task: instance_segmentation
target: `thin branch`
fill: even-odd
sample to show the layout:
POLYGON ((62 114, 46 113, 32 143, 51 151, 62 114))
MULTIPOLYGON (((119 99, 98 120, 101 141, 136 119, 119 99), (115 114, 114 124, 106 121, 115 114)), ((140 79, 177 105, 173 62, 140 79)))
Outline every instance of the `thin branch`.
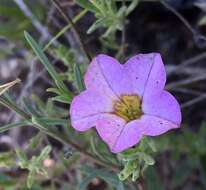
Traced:
POLYGON ((84 53, 88 59, 90 61, 91 61, 91 57, 84 43, 83 39, 82 39, 80 34, 73 21, 70 17, 70 16, 65 14, 61 9, 61 7, 57 1, 56 0, 52 0, 53 3, 57 9, 63 17, 67 23, 71 23, 70 24, 79 40, 77 41, 79 41, 79 45, 81 49, 84 53))
POLYGON ((176 66, 175 67, 175 68, 171 70, 168 74, 170 75, 176 72, 177 71, 179 71, 184 67, 188 66, 204 59, 206 59, 206 52, 204 52, 200 54, 190 58, 184 61, 180 64, 176 66))
POLYGON ((171 83, 167 85, 166 84, 166 89, 169 90, 180 86, 184 86, 198 81, 204 80, 206 79, 206 75, 204 74, 199 76, 188 78, 190 79, 185 79, 180 81, 171 83))
POLYGON ((199 96, 204 94, 204 93, 199 91, 185 88, 175 88, 174 91, 186 94, 194 95, 195 96, 199 96))
POLYGON ((181 105, 181 108, 184 109, 190 107, 195 104, 206 99, 206 94, 204 94, 191 100, 181 105))
POLYGON ((28 119, 26 120, 30 119, 30 115, 28 114, 24 111, 18 108, 18 104, 17 106, 16 103, 9 101, 8 99, 3 96, 0 96, 0 104, 14 111, 19 115, 25 119, 28 119))
POLYGON ((71 146, 81 153, 82 153, 89 158, 95 162, 107 168, 109 168, 114 171, 117 172, 119 172, 120 171, 118 166, 115 165, 111 163, 108 163, 102 160, 100 160, 95 156, 92 154, 88 152, 83 148, 81 147, 77 144, 73 142, 69 139, 67 138, 65 139, 66 138, 62 135, 58 136, 61 138, 59 139, 64 139, 64 142, 62 140, 62 143, 66 144, 71 146))
POLYGON ((11 102, 4 98, 1 98, 0 96, 0 104, 1 104, 6 107, 13 110, 20 115, 20 116, 28 121, 28 125, 31 125, 48 135, 52 137, 62 143, 66 145, 71 146, 91 160, 96 163, 103 166, 108 168, 116 172, 119 172, 119 167, 110 163, 100 160, 95 156, 92 154, 88 152, 77 144, 70 140, 71 139, 66 138, 64 134, 60 134, 57 130, 54 130, 49 127, 44 123, 40 121, 38 121, 33 118, 28 114, 24 111, 19 108, 13 101, 11 102), (50 130, 47 129, 49 128, 50 130))
MULTIPOLYGON (((183 76, 182 75, 192 76, 195 77, 193 76, 198 76, 202 75, 206 73, 206 68, 200 67, 193 65, 195 66, 190 66, 186 67, 176 70, 174 74, 177 75, 183 76)), ((171 76, 172 73, 170 73, 174 71, 172 70, 175 70, 176 66, 172 65, 166 65, 166 70, 168 74, 168 76, 171 76)))
MULTIPOLYGON (((126 25, 125 27, 126 23, 126 14, 124 10, 122 23, 123 27, 122 32, 121 47, 122 51, 122 56, 125 57, 125 49, 126 35, 126 25)), ((125 7, 126 7, 126 3, 125 0, 122 0, 122 6, 125 7)))
POLYGON ((196 32, 186 19, 179 13, 171 6, 163 0, 161 0, 160 3, 164 6, 179 18, 190 31, 194 36, 196 33, 196 32))
MULTIPOLYGON (((50 47, 51 43, 52 45, 55 40, 56 40, 63 34, 68 30, 71 28, 71 24, 69 23, 59 31, 50 41, 44 48, 43 50, 45 51, 46 50, 50 47)), ((85 15, 88 11, 86 9, 84 10, 78 14, 78 15, 74 17, 73 22, 74 23, 75 23, 85 15)))
POLYGON ((171 6, 167 3, 166 4, 165 0, 160 0, 160 3, 164 6, 179 18, 183 24, 187 27, 190 32, 192 33, 193 37, 194 40, 199 47, 202 48, 206 46, 206 38, 205 36, 201 34, 193 28, 187 20, 179 13, 171 6), (205 42, 202 44, 200 44, 200 42, 205 42))

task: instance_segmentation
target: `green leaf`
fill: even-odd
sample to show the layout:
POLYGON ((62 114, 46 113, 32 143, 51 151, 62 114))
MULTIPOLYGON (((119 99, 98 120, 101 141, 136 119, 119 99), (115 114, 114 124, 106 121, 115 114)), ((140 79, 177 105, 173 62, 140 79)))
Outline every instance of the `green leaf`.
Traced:
POLYGON ((13 81, 2 85, 0 85, 0 96, 12 87, 16 84, 20 82, 20 79, 17 79, 13 81))
POLYGON ((70 97, 70 102, 72 98, 72 96, 71 92, 69 92, 66 86, 61 79, 61 78, 55 70, 53 66, 50 63, 48 59, 40 47, 36 42, 31 36, 30 34, 25 31, 24 34, 27 41, 35 53, 47 70, 52 78, 59 89, 70 97))
POLYGON ((49 153, 51 152, 51 146, 48 145, 42 150, 39 156, 32 156, 32 157, 29 161, 26 155, 22 150, 18 149, 16 151, 17 155, 19 159, 19 165, 22 169, 26 169, 30 171, 29 172, 27 179, 27 185, 30 189, 33 184, 35 179, 35 176, 40 174, 46 176, 44 177, 48 177, 48 175, 45 169, 44 168, 43 161, 47 158, 49 157, 49 153))
POLYGON ((68 125, 68 120, 64 119, 52 118, 39 118, 39 121, 45 122, 47 125, 68 125))
POLYGON ((37 148, 38 145, 42 143, 43 138, 43 134, 40 132, 38 132, 35 136, 31 138, 28 146, 28 149, 33 149, 33 150, 37 148))
POLYGON ((111 186, 116 188, 118 190, 124 190, 124 186, 120 180, 118 178, 116 174, 111 173, 104 169, 95 169, 88 166, 84 166, 80 169, 85 173, 86 173, 87 177, 81 182, 79 186, 79 190, 86 189, 87 185, 91 182, 93 178, 98 177, 102 179, 106 182, 111 186))
POLYGON ((145 161, 146 165, 154 165, 155 162, 153 158, 149 155, 145 153, 141 153, 140 155, 144 161, 145 161))
POLYGON ((93 153, 101 159, 103 158, 103 157, 99 151, 98 149, 97 151, 97 148, 95 144, 95 137, 93 136, 91 136, 90 141, 91 148, 93 153))
POLYGON ((138 148, 140 147, 134 147, 136 148, 129 149, 119 154, 120 158, 124 161, 131 161, 136 159, 139 158, 139 157, 141 153, 138 148))
POLYGON ((118 175, 120 180, 123 181, 127 179, 133 172, 137 170, 137 164, 136 160, 132 161, 128 161, 125 166, 123 170, 121 171, 119 175, 118 175))
POLYGON ((126 11, 126 16, 127 16, 135 9, 138 4, 139 4, 140 0, 133 0, 129 6, 126 11))
POLYGON ((0 154, 0 168, 7 168, 14 167, 16 165, 15 162, 15 157, 14 152, 3 152, 1 153, 0 154))
POLYGON ((93 32, 98 28, 103 26, 105 21, 105 18, 101 18, 99 19, 92 24, 87 31, 87 34, 91 34, 93 32))
POLYGON ((32 171, 30 172, 29 173, 27 179, 27 187, 30 188, 31 188, 34 183, 35 173, 36 172, 32 171))
POLYGON ((136 172, 135 170, 132 174, 132 181, 134 182, 138 179, 140 175, 140 171, 138 167, 136 170, 136 172))
POLYGON ((15 104, 17 103, 13 101, 10 96, 6 93, 5 93, 2 98, 0 95, 0 104, 14 111, 25 119, 29 119, 28 120, 30 119, 30 115, 20 108, 19 105, 15 104))
POLYGON ((28 164, 28 159, 26 155, 21 149, 18 148, 14 151, 16 151, 17 156, 19 160, 19 163, 20 167, 24 169, 27 168, 28 164))
POLYGON ((54 48, 54 52, 57 58, 61 60, 65 66, 70 67, 75 61, 75 51, 73 49, 69 49, 63 45, 62 44, 60 45, 55 49, 54 48))
POLYGON ((72 100, 68 97, 62 96, 57 96, 52 98, 53 101, 57 101, 63 103, 69 104, 71 101, 72 100))
POLYGON ((86 9, 90 11, 96 13, 94 12, 98 12, 98 10, 92 3, 87 0, 76 0, 76 3, 80 5, 81 7, 86 9))
POLYGON ((38 161, 41 162, 47 158, 50 153, 52 149, 53 148, 49 145, 48 145, 45 147, 44 148, 38 158, 38 161))
POLYGON ((146 139, 148 145, 154 153, 155 152, 157 151, 156 145, 153 139, 149 138, 146 139))
POLYGON ((61 95, 61 93, 58 88, 49 88, 45 91, 50 92, 52 92, 57 94, 60 95, 61 95))
POLYGON ((26 98, 23 98, 23 100, 24 106, 26 111, 30 113, 30 114, 39 117, 37 116, 41 116, 41 113, 32 106, 30 101, 26 98))
POLYGON ((2 133, 8 130, 18 127, 27 126, 28 124, 28 122, 26 121, 23 121, 15 123, 5 125, 0 127, 0 133, 2 133))
POLYGON ((75 79, 79 92, 83 91, 85 89, 82 77, 82 74, 78 64, 74 64, 74 75, 75 79))

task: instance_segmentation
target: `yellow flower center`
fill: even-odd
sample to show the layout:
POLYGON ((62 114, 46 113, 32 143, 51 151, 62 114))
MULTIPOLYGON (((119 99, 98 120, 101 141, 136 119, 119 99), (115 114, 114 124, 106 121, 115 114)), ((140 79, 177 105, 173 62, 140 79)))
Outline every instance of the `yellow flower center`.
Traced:
POLYGON ((127 122, 140 118, 143 113, 142 114, 141 105, 141 99, 136 95, 125 95, 121 96, 121 101, 116 101, 114 105, 114 113, 127 121, 127 122))

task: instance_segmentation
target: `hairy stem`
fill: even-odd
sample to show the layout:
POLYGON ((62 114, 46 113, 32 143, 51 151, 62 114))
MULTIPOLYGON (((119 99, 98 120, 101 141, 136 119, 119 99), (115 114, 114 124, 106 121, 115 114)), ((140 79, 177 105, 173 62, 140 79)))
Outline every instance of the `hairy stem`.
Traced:
POLYGON ((66 135, 60 134, 57 130, 51 129, 48 125, 36 118, 32 117, 24 111, 18 107, 15 102, 12 101, 5 98, 0 97, 0 104, 6 107, 15 111, 20 116, 28 121, 28 125, 31 125, 38 129, 44 133, 52 137, 62 143, 66 145, 72 146, 72 147, 91 160, 96 163, 102 166, 106 167, 111 170, 117 172, 119 171, 119 167, 110 163, 108 163, 104 161, 99 159, 95 156, 92 154, 88 152, 83 148, 66 137, 64 136, 66 135))

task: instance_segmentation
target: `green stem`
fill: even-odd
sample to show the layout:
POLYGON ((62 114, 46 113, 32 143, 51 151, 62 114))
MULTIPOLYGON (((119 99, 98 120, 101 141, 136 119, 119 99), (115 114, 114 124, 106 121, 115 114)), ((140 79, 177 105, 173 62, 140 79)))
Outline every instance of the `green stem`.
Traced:
MULTIPOLYGON (((55 41, 63 34, 73 26, 69 23, 67 25, 54 36, 44 48, 43 50, 45 51, 46 50, 51 46, 51 43, 52 45, 54 41, 55 41)), ((74 18, 72 21, 74 22, 72 23, 75 23, 81 19, 88 11, 86 9, 82 11, 76 16, 74 18)))
POLYGON ((117 166, 106 162, 98 159, 97 157, 92 154, 88 152, 83 148, 69 139, 65 137, 65 136, 61 134, 56 130, 51 129, 47 124, 40 119, 33 117, 32 117, 24 111, 20 109, 16 103, 10 100, 6 99, 0 97, 0 104, 1 104, 13 110, 23 118, 27 120, 28 121, 28 125, 31 125, 38 129, 44 133, 52 137, 62 143, 66 145, 72 146, 74 148, 82 154, 83 154, 94 162, 98 164, 108 168, 116 172, 120 171, 119 170, 119 167, 117 166))
POLYGON ((0 97, 0 104, 1 104, 6 107, 14 111, 25 119, 28 120, 30 119, 30 115, 28 114, 24 111, 20 109, 19 109, 18 105, 14 102, 12 100, 12 103, 10 99, 9 101, 7 98, 0 97))

